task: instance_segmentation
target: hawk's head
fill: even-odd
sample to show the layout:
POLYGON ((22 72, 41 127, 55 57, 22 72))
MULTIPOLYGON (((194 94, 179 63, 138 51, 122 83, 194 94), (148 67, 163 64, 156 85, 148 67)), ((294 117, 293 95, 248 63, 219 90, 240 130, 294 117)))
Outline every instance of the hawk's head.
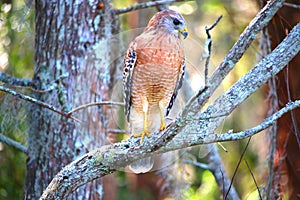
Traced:
POLYGON ((166 32, 175 34, 179 36, 179 34, 182 34, 184 37, 185 38, 187 37, 188 33, 186 22, 182 15, 176 11, 168 9, 161 11, 154 15, 149 22, 147 26, 147 28, 161 28, 165 30, 166 32))

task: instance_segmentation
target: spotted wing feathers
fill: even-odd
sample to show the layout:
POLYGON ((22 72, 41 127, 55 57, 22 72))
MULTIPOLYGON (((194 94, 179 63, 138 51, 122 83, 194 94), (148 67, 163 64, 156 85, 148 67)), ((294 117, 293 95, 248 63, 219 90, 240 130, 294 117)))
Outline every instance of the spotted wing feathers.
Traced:
POLYGON ((126 54, 124 59, 123 78, 123 82, 125 107, 125 113, 128 123, 129 121, 130 111, 132 102, 131 93, 131 88, 132 76, 135 64, 137 57, 135 49, 135 42, 132 42, 129 47, 126 54))
POLYGON ((184 58, 182 63, 179 76, 177 81, 175 87, 174 91, 169 103, 168 107, 167 108, 166 115, 167 117, 169 113, 175 102, 175 100, 179 91, 180 88, 182 87, 183 81, 185 70, 186 63, 185 62, 185 58, 184 58))

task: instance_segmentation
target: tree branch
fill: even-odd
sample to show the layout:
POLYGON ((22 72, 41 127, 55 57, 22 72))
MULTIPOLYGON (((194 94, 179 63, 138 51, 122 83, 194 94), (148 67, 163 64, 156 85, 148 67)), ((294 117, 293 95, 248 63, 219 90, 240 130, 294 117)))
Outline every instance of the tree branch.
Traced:
MULTIPOLYGON (((209 144, 211 145, 206 145, 203 147, 210 150, 210 151, 206 158, 209 165, 217 183, 222 194, 224 195, 226 191, 224 190, 228 188, 225 199, 231 200, 236 200, 240 199, 234 187, 232 187, 232 183, 228 177, 222 162, 220 155, 216 146, 216 144, 209 144)), ((205 26, 206 36, 207 34, 207 39, 205 43, 205 48, 208 53, 207 54, 205 65, 205 87, 207 84, 208 69, 210 60, 212 44, 212 39, 210 33, 210 32, 218 23, 221 19, 222 15, 217 18, 217 20, 210 26, 209 27, 205 26)))
POLYGON ((119 9, 115 9, 114 11, 117 15, 126 13, 132 11, 136 10, 143 9, 151 7, 155 7, 166 4, 171 4, 171 3, 187 1, 188 0, 158 0, 160 1, 155 1, 136 4, 131 5, 131 6, 119 9))
POLYGON ((11 76, 5 73, 0 72, 0 82, 2 82, 6 84, 6 85, 13 86, 18 86, 29 87, 33 87, 35 85, 32 79, 22 79, 11 76))
POLYGON ((101 102, 95 102, 82 105, 73 109, 66 114, 71 115, 73 113, 85 108, 92 106, 98 106, 109 105, 124 106, 124 103, 122 102, 116 102, 108 101, 105 101, 101 102))
MULTIPOLYGON (((111 173, 139 159, 150 156, 155 153, 160 153, 192 146, 217 142, 237 140, 243 139, 249 137, 270 126, 280 117, 285 113, 300 106, 300 100, 287 104, 287 106, 268 118, 260 125, 249 130, 233 134, 232 132, 221 134, 214 134, 215 129, 222 121, 224 117, 202 120, 200 114, 199 119, 191 118, 179 117, 167 128, 163 134, 153 134, 150 139, 144 142, 142 146, 138 146, 138 139, 132 139, 99 148, 85 155, 69 164, 56 175, 42 195, 41 199, 63 199, 68 197, 75 189, 88 182, 111 173)), ((255 91, 269 79, 280 71, 300 50, 300 23, 298 23, 283 41, 267 56, 262 60, 251 70, 220 97, 202 113, 203 116, 222 113, 224 112, 229 114, 251 94, 255 91)))
POLYGON ((70 118, 78 122, 82 122, 81 121, 69 115, 69 114, 62 111, 58 109, 53 106, 41 101, 31 97, 18 92, 2 86, 0 86, 0 91, 2 91, 10 94, 14 96, 18 97, 22 99, 36 104, 40 106, 48 109, 61 115, 65 117, 70 118))
POLYGON ((233 68, 240 59, 255 38, 258 33, 266 26, 273 17, 278 10, 282 7, 284 0, 269 1, 265 6, 255 17, 249 24, 240 36, 236 43, 233 46, 222 62, 213 74, 208 80, 206 87, 205 92, 199 92, 188 102, 183 111, 182 114, 186 116, 189 112, 189 116, 186 117, 191 117, 195 115, 200 111, 202 107, 208 100, 213 93, 227 75, 233 68), (197 101, 194 100, 197 99, 197 101))
POLYGON ((2 134, 0 134, 0 142, 2 142, 17 149, 18 150, 19 150, 25 153, 26 155, 28 151, 27 152, 27 147, 18 142, 11 139, 7 137, 2 134))

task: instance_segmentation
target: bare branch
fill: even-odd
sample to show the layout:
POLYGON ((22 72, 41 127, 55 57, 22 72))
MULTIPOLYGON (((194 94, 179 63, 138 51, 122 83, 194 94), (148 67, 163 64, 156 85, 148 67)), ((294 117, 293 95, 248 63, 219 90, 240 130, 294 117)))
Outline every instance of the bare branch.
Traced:
POLYGON ((71 115, 73 113, 85 108, 92 106, 98 106, 109 105, 124 106, 124 103, 122 102, 116 102, 108 101, 105 101, 101 102, 95 102, 82 105, 73 109, 66 114, 71 115))
POLYGON ((255 178, 253 173, 247 161, 248 160, 244 160, 250 173, 253 180, 257 189, 260 199, 261 200, 263 200, 261 193, 255 178))
POLYGON ((19 150, 25 153, 26 155, 28 151, 27 152, 27 147, 18 142, 11 139, 7 137, 2 134, 0 134, 0 142, 2 142, 17 149, 18 150, 19 150))
POLYGON ((148 2, 136 4, 131 5, 131 6, 119 9, 115 9, 115 11, 114 11, 117 15, 125 13, 136 10, 143 9, 151 7, 154 7, 166 4, 171 4, 171 3, 187 1, 188 0, 159 0, 161 1, 148 2))
POLYGON ((210 26, 209 27, 205 26, 206 34, 207 34, 207 38, 206 40, 204 50, 205 48, 205 55, 202 55, 202 58, 206 58, 205 67, 205 85, 207 84, 208 70, 210 59, 211 53, 212 41, 210 33, 210 29, 211 31, 218 23, 221 20, 222 16, 223 15, 219 16, 215 22, 210 26))
POLYGON ((297 9, 300 9, 300 5, 290 3, 284 2, 283 5, 289 7, 297 9))
POLYGON ((209 165, 209 167, 214 176, 220 190, 221 190, 221 194, 225 197, 225 193, 228 191, 228 197, 223 199, 232 200, 238 200, 240 199, 236 191, 235 192, 235 188, 231 188, 230 190, 231 184, 231 182, 229 178, 226 173, 223 173, 226 171, 223 165, 221 164, 222 162, 221 158, 218 152, 217 146, 213 144, 209 144, 208 146, 211 146, 211 151, 208 153, 207 158, 209 165))
POLYGON ((235 65, 240 59, 255 38, 258 33, 266 26, 275 14, 282 6, 284 0, 280 0, 276 1, 269 1, 266 5, 256 16, 249 24, 244 31, 240 36, 238 40, 231 49, 217 69, 209 79, 206 87, 207 87, 205 92, 199 93, 190 99, 199 99, 196 101, 189 101, 182 113, 185 116, 188 112, 190 116, 196 115, 201 109, 203 105, 207 102, 209 98, 227 75, 231 71, 235 65))
POLYGON ((210 166, 204 163, 202 163, 190 160, 182 160, 183 163, 194 165, 194 166, 199 167, 203 169, 211 170, 210 166))
POLYGON ((215 134, 216 138, 214 138, 218 141, 228 141, 245 139, 246 138, 254 135, 264 130, 274 124, 281 116, 290 111, 299 107, 300 107, 300 100, 296 100, 298 101, 290 102, 284 107, 267 118, 259 125, 247 130, 236 133, 232 133, 232 131, 222 134, 215 134), (229 135, 234 136, 234 138, 230 137, 228 138, 229 135))
POLYGON ((229 195, 230 191, 232 187, 233 182, 236 175, 239 167, 241 163, 242 159, 244 156, 246 152, 246 150, 247 150, 251 140, 251 137, 249 137, 248 141, 241 155, 237 165, 234 171, 230 184, 225 196, 225 198, 226 200, 229 195))
POLYGON ((106 131, 107 133, 120 134, 130 134, 128 131, 119 129, 107 129, 106 131))
MULTIPOLYGON (((211 168, 212 173, 215 177, 217 184, 218 184, 222 194, 226 193, 225 192, 225 188, 228 188, 225 199, 232 199, 236 200, 239 199, 238 195, 234 187, 233 188, 230 180, 229 180, 225 170, 222 161, 221 163, 221 158, 217 149, 216 144, 211 144, 209 145, 204 146, 204 148, 209 148, 209 150, 212 145, 214 149, 214 150, 209 153, 206 158, 211 168)), ((210 33, 210 32, 218 23, 221 19, 222 15, 217 18, 217 20, 210 26, 205 26, 205 30, 207 35, 207 38, 205 44, 205 48, 207 53, 205 65, 205 85, 207 85, 208 69, 210 60, 212 44, 212 39, 210 33)))
POLYGON ((16 86, 31 87, 35 85, 32 79, 22 79, 11 76, 5 73, 0 72, 0 82, 2 82, 6 84, 7 85, 12 86, 16 86))
POLYGON ((42 107, 46 108, 59 114, 65 117, 70 118, 78 122, 82 122, 81 121, 69 115, 69 114, 62 111, 58 109, 53 106, 41 101, 31 97, 18 92, 2 86, 0 86, 0 91, 3 91, 12 95, 18 97, 22 99, 36 104, 42 107))

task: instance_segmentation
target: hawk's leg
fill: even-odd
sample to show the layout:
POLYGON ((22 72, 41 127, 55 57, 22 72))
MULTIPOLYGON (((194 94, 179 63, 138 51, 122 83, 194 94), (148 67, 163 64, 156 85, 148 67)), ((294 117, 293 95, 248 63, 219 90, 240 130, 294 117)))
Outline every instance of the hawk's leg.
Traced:
POLYGON ((143 131, 141 133, 135 134, 133 136, 134 138, 141 137, 140 142, 140 144, 142 144, 145 136, 147 136, 149 139, 150 135, 150 132, 148 130, 147 115, 148 111, 148 102, 149 101, 145 100, 143 102, 143 110, 144 116, 143 131))
POLYGON ((160 130, 161 131, 166 129, 166 126, 164 116, 164 110, 163 101, 160 101, 159 103, 160 113, 161 123, 159 131, 160 130))

